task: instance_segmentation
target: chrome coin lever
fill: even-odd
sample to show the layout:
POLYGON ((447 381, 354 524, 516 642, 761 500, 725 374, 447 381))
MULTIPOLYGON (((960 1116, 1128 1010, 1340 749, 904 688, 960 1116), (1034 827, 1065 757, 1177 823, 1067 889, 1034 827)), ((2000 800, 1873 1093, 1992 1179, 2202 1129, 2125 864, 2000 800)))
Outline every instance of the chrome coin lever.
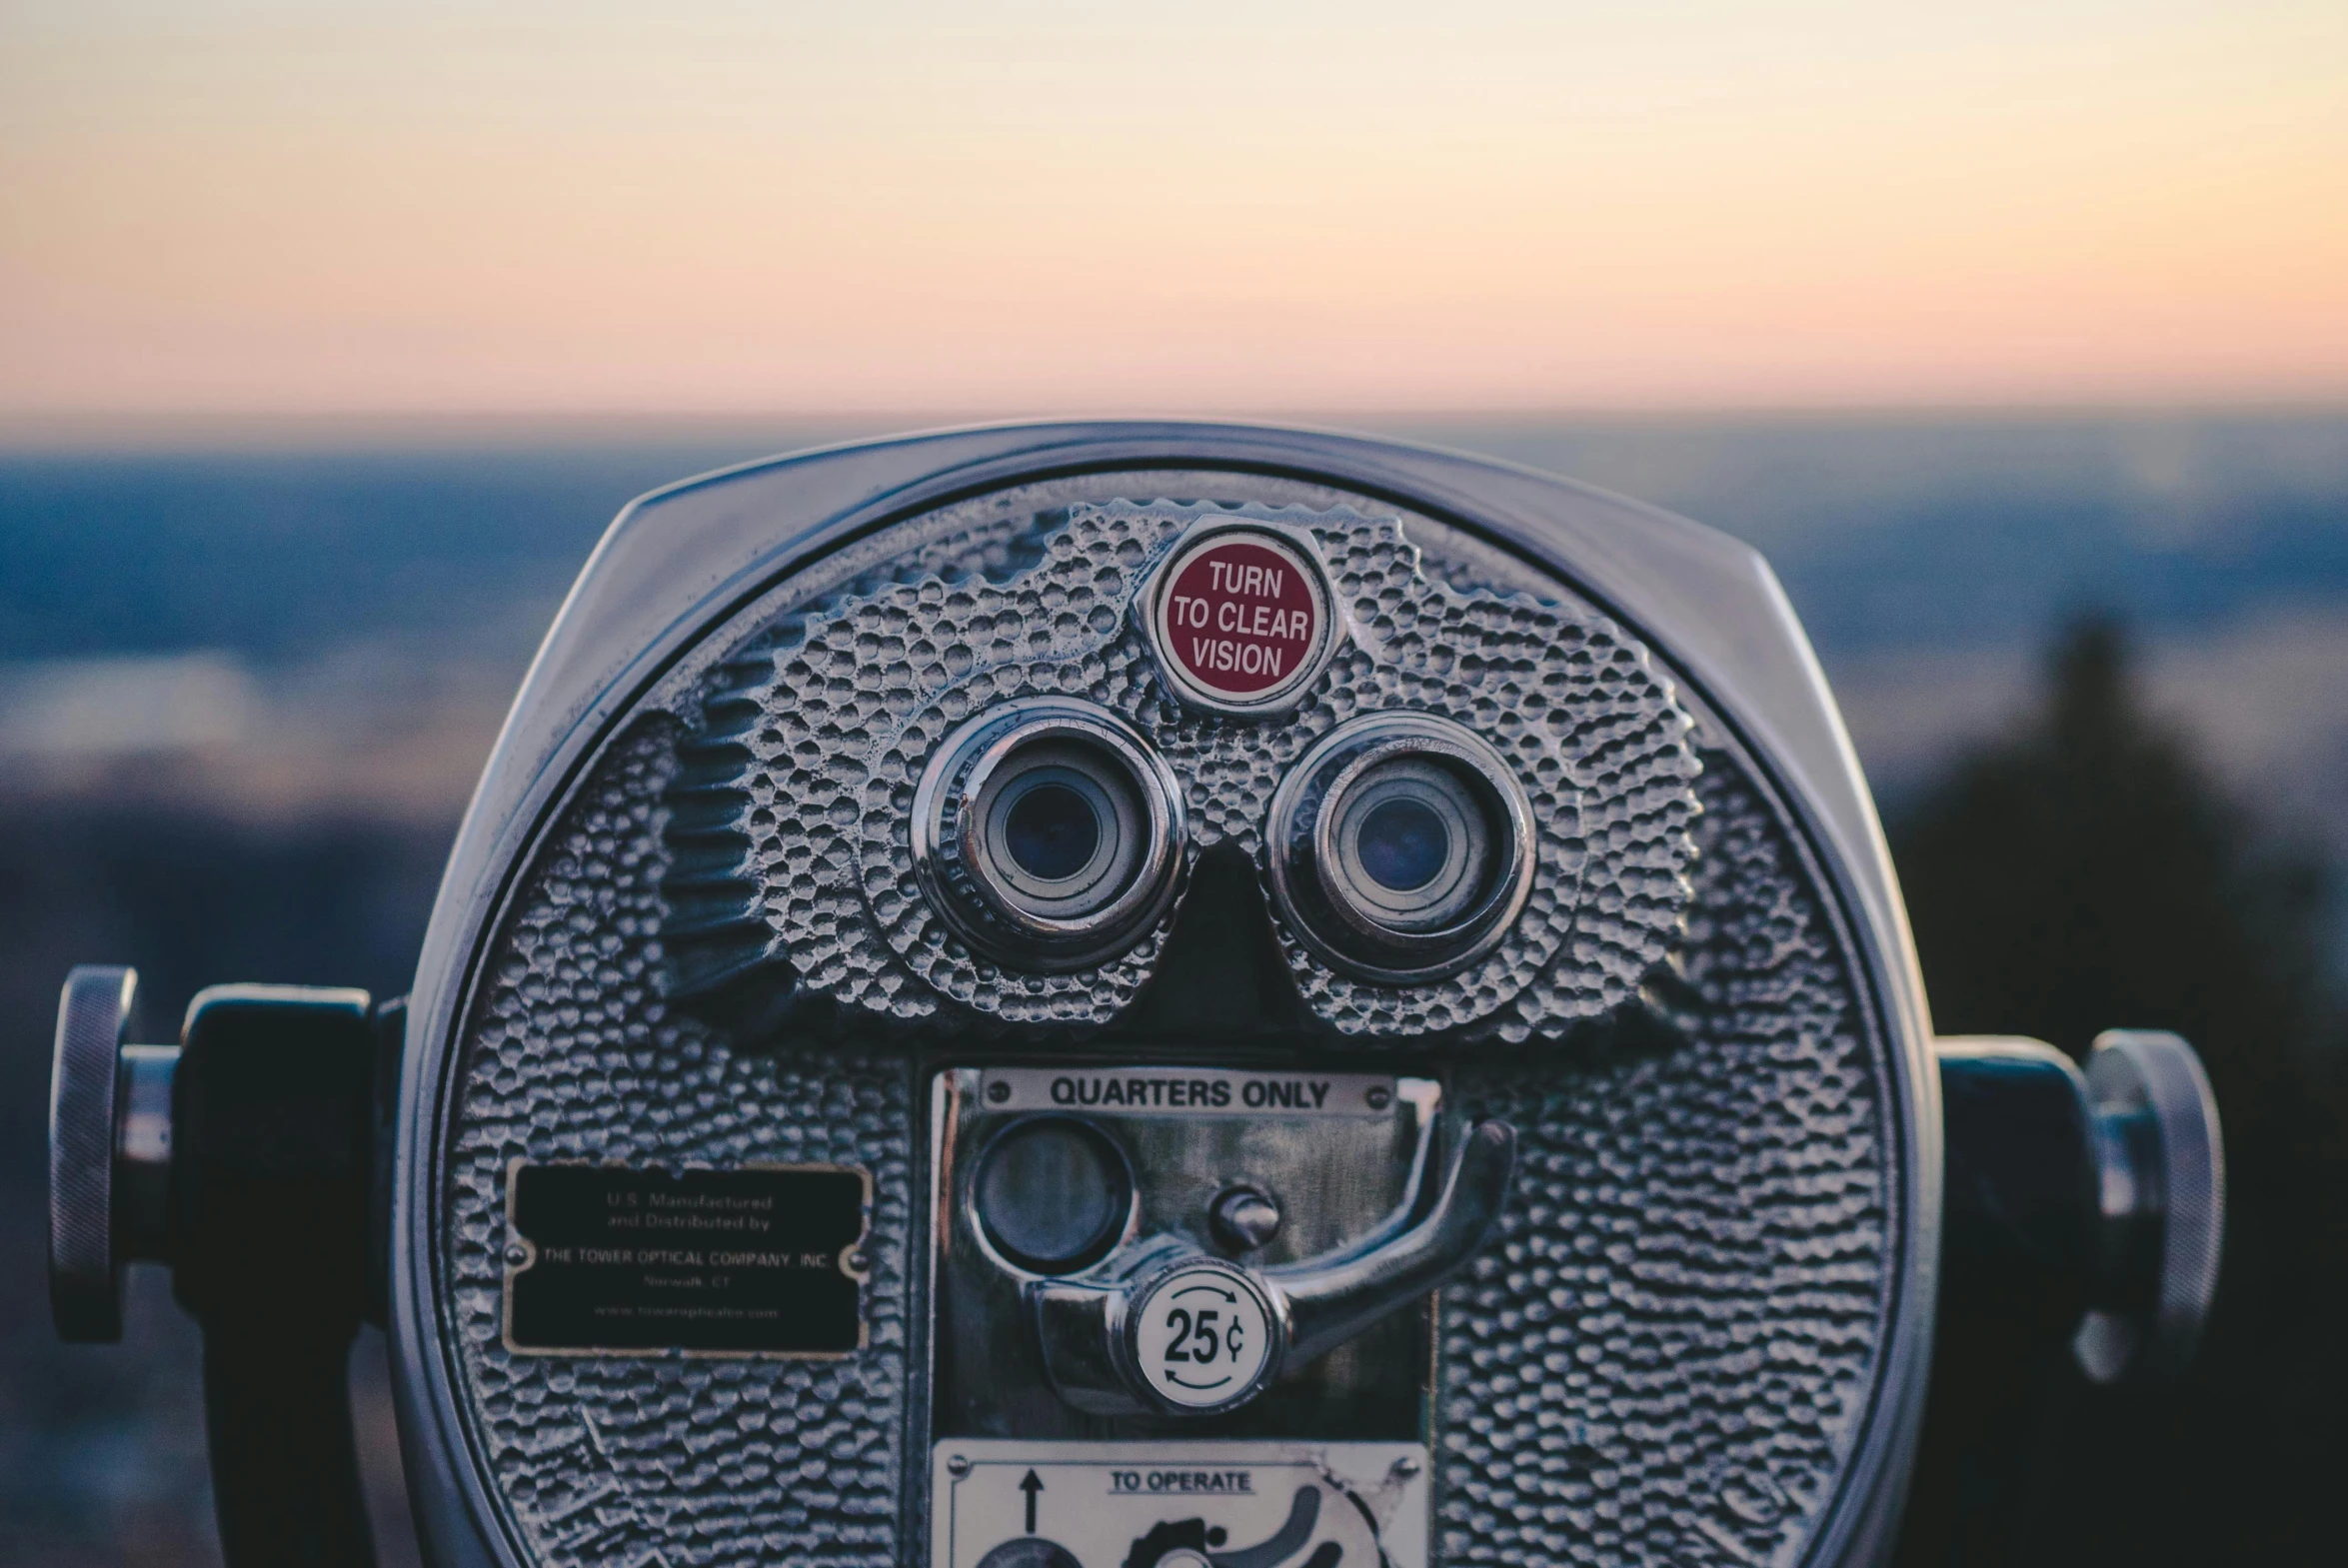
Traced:
POLYGON ((1092 1276, 1040 1279, 1027 1287, 1045 1365, 1063 1399, 1095 1413, 1215 1413, 1243 1406, 1282 1370, 1331 1351, 1374 1321, 1416 1302, 1472 1260, 1495 1227, 1508 1193, 1514 1138, 1506 1124, 1490 1120, 1468 1131, 1430 1212, 1412 1224, 1406 1211, 1343 1252, 1270 1269, 1251 1269, 1169 1237, 1138 1247, 1092 1276))

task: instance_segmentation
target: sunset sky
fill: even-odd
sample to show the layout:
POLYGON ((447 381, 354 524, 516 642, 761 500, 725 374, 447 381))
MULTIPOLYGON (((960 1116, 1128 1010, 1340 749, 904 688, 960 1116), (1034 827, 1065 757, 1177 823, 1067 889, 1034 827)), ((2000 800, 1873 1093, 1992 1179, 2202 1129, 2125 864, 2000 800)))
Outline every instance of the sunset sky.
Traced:
POLYGON ((283 0, 0 0, 0 421, 193 415, 702 414, 851 411, 1515 409, 2286 401, 2348 398, 2348 3, 1978 0, 1927 7, 1877 3, 1134 4, 506 3, 306 4, 283 0))

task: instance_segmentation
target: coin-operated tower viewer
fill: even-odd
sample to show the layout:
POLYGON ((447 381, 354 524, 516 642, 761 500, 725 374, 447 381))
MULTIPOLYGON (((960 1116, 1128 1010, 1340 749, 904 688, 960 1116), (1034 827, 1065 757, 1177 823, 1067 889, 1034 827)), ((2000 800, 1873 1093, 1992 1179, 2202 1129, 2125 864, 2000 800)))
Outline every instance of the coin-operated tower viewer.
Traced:
POLYGON ((1984 1311, 2007 1333, 2070 1341, 2093 1376, 2159 1378, 2189 1354, 2217 1270, 2222 1174, 2215 1114, 2193 1053, 2173 1035, 2110 1033, 2085 1069, 2026 1041, 1935 1041, 1873 810, 1806 642, 1760 559, 1696 525, 1528 471, 1365 440, 1219 425, 997 427, 817 452, 691 481, 633 504, 594 553, 525 682, 452 854, 411 996, 228 985, 197 997, 177 1044, 146 1044, 129 970, 77 969, 63 993, 52 1113, 53 1300, 68 1337, 112 1337, 128 1262, 162 1261, 201 1327, 221 1533, 231 1566, 364 1561, 343 1365, 362 1316, 389 1326, 407 1474, 426 1550, 441 1565, 838 1563, 934 1568, 1417 1568, 1488 1563, 1871 1564, 1888 1553, 1907 1492, 1935 1344, 1984 1311))

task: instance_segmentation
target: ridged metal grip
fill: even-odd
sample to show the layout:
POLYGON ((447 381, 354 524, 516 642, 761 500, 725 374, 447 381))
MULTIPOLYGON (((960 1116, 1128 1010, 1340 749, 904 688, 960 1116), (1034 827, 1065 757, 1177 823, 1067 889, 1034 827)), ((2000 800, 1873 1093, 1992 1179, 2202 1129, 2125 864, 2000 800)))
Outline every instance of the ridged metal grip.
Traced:
POLYGON ((2105 1301, 2087 1315, 2073 1346, 2083 1370, 2100 1383, 2120 1378, 2161 1381, 2181 1373, 2193 1355, 2216 1291, 2224 1228, 2225 1182, 2222 1126, 2207 1075, 2191 1046, 2174 1032, 2110 1029, 2096 1038, 2085 1068, 2087 1093, 2094 1110, 2102 1212, 2109 1240, 2106 1270, 2125 1291, 2122 1301, 2105 1301))
POLYGON ((2172 1032, 2110 1029, 2097 1037, 2083 1071, 2044 1041, 2004 1036, 1943 1037, 1937 1043, 1948 1153, 1941 1303, 1943 1335, 1988 1332, 1996 1344, 2044 1330, 2069 1336, 2079 1367, 2097 1383, 2157 1383, 2176 1377, 2190 1361, 2215 1294, 2224 1228, 2224 1155, 2220 1112, 2193 1047, 2172 1032))
POLYGON ((72 970, 63 986, 55 1038, 49 1114, 49 1255, 52 1314, 59 1335, 68 1341, 111 1342, 121 1338, 123 1259, 113 1219, 114 1167, 122 1042, 136 1003, 137 974, 126 966, 83 965, 72 970))

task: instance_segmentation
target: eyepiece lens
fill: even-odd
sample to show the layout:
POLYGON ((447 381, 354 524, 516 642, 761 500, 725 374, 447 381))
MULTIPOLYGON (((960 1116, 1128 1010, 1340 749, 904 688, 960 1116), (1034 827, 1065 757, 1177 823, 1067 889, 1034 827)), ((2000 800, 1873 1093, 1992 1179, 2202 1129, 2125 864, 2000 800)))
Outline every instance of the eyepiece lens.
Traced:
POLYGON ((1183 871, 1184 820, 1179 783, 1146 737, 1109 710, 1071 698, 1028 698, 1009 703, 967 721, 932 755, 914 794, 909 839, 922 892, 950 929, 978 952, 1010 966, 1048 974, 1090 967, 1128 948, 1167 911, 1183 871))
POLYGON ((1093 804, 1075 788, 1060 783, 1041 783, 1025 790, 1011 805, 1004 822, 1004 838, 1011 856, 1021 869, 1041 881, 1062 881, 1081 873, 1092 861, 1100 845, 1101 823, 1093 804))
POLYGON ((1450 854, 1449 833, 1439 813, 1422 801, 1412 797, 1390 798, 1372 807, 1359 824, 1356 852, 1363 870, 1382 887, 1399 892, 1423 887, 1442 870, 1450 854))
POLYGON ((1329 732, 1299 759, 1274 792, 1266 820, 1267 872, 1281 917, 1334 965, 1377 983, 1410 983, 1455 972, 1499 942, 1529 895, 1533 866, 1528 802, 1507 762, 1479 737, 1444 718, 1402 710, 1358 715, 1329 732))

